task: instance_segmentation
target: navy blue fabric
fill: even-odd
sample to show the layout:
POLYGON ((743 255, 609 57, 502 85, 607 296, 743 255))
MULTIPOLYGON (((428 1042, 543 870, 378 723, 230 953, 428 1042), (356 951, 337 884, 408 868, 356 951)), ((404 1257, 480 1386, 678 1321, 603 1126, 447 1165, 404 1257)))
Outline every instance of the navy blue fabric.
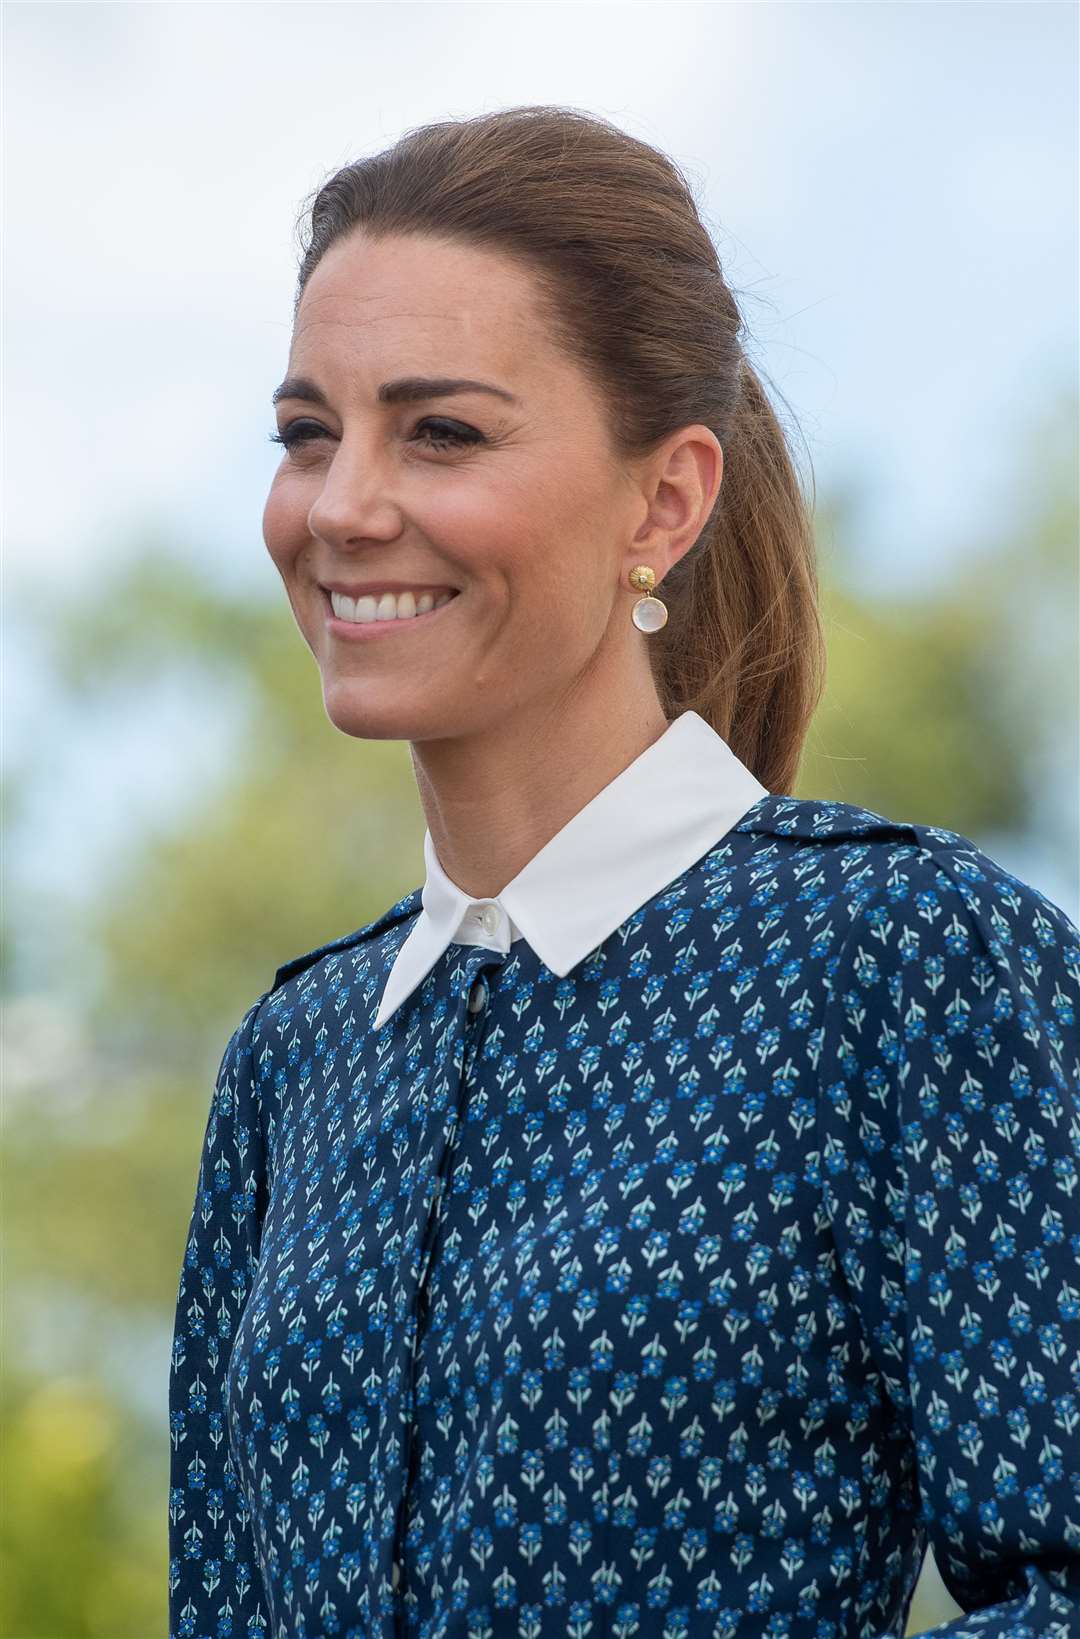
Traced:
POLYGON ((507 954, 455 943, 379 1033, 370 1028, 389 969, 421 909, 419 888, 370 925, 282 965, 228 1042, 209 1113, 177 1302, 170 1386, 170 1639, 511 1639, 801 1639, 901 1636, 927 1541, 965 1617, 935 1631, 952 1639, 1077 1639, 1080 1616, 1080 934, 1063 910, 959 834, 834 803, 767 795, 711 850, 559 979, 519 940, 507 954))

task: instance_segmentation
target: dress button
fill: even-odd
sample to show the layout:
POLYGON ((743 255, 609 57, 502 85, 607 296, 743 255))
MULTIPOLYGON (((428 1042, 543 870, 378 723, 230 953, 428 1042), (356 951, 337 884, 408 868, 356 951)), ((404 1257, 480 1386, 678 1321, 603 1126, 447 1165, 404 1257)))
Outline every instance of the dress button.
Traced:
POLYGON ((394 1561, 392 1567, 392 1587, 397 1588, 400 1581, 400 1567, 397 1561, 394 1561))
POLYGON ((499 909, 493 905, 487 905, 482 909, 480 920, 485 932, 490 935, 494 934, 498 928, 501 920, 499 909))
POLYGON ((488 988, 484 979, 480 977, 473 983, 468 996, 467 1006, 470 1013, 475 1014, 479 1013, 486 1004, 488 997, 488 988))

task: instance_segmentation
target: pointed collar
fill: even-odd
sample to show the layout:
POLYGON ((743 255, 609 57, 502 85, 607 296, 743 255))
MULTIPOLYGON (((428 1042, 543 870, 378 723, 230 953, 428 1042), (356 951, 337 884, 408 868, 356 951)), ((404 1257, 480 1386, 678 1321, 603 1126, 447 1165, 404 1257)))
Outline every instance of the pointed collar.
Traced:
POLYGON ((474 899, 449 879, 439 862, 428 830, 423 841, 426 872, 418 918, 391 967, 374 1024, 379 1029, 414 991, 451 943, 481 945, 506 953, 514 940, 523 937, 551 972, 563 977, 638 909, 718 843, 768 791, 701 715, 687 710, 671 721, 665 732, 577 812, 494 899, 474 899))

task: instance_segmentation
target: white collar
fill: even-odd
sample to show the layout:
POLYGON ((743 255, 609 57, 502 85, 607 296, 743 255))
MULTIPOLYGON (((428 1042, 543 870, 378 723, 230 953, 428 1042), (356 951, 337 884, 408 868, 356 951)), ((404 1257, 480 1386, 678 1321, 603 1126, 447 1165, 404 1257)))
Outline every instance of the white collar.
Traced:
POLYGON ((448 878, 437 858, 429 830, 423 839, 426 873, 421 910, 390 971, 373 1027, 378 1029, 413 992, 452 942, 480 945, 506 953, 514 939, 524 937, 546 967, 561 978, 637 910, 717 844, 768 791, 700 714, 687 710, 672 721, 662 735, 580 809, 494 899, 473 899, 448 878), (480 919, 488 906, 487 927, 480 919))

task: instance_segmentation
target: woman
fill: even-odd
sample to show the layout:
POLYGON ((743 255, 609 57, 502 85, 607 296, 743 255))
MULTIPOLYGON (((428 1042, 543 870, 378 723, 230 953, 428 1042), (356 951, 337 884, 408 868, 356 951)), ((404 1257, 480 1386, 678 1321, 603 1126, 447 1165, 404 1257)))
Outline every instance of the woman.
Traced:
POLYGON ((274 395, 284 453, 264 512, 265 541, 320 672, 327 715, 345 735, 409 740, 426 821, 424 883, 371 924, 282 965, 228 1042, 210 1111, 177 1306, 171 1385, 170 1635, 279 1639, 579 1635, 841 1639, 901 1633, 927 1541, 966 1618, 939 1632, 1007 1639, 1080 1633, 1077 1122, 1080 935, 1063 911, 956 832, 790 794, 823 675, 811 525, 781 428, 740 345, 740 318, 686 184, 670 160, 600 120, 544 106, 436 125, 336 174, 314 199, 286 379, 274 395))

